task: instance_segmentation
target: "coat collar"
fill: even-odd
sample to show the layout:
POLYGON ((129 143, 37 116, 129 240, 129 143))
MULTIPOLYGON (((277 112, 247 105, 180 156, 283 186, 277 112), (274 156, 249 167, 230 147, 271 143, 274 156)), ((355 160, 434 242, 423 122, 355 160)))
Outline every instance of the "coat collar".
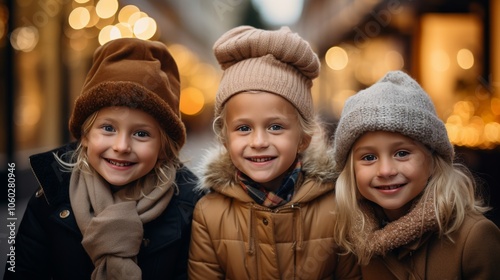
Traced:
POLYGON ((50 151, 30 156, 30 164, 33 172, 39 184, 42 189, 48 204, 55 206, 65 201, 69 201, 69 188, 68 188, 71 175, 70 171, 66 170, 56 161, 55 156, 62 156, 76 148, 76 143, 71 143, 69 144, 50 151))
MULTIPOLYGON (((226 149, 222 146, 217 146, 207 150, 201 166, 202 170, 198 173, 203 174, 198 189, 205 191, 214 191, 233 198, 246 202, 254 202, 239 186, 236 177, 236 169, 230 158, 226 149)), ((337 175, 334 171, 330 150, 321 150, 309 148, 302 158, 302 169, 304 176, 303 184, 295 195, 292 201, 297 202, 307 202, 326 192, 334 190, 334 185, 337 175)))

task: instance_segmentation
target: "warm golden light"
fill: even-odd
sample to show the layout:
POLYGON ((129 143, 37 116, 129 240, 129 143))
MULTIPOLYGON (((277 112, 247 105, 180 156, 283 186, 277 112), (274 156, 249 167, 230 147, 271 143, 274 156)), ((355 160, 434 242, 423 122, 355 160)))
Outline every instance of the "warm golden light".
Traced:
POLYGON ((462 49, 458 51, 457 56, 457 62, 459 66, 463 69, 471 69, 474 64, 474 56, 472 52, 470 50, 466 49, 462 49))
POLYGON ((133 5, 127 5, 120 10, 118 17, 119 22, 123 23, 127 23, 129 20, 129 19, 133 14, 141 12, 140 11, 140 10, 137 6, 133 5))
POLYGON ((133 32, 136 37, 142 39, 146 40, 151 38, 152 37, 153 37, 157 30, 157 25, 155 20, 149 17, 145 17, 140 19, 136 21, 133 28, 133 32))
POLYGON ((118 9, 118 1, 116 0, 101 0, 97 3, 96 7, 96 11, 97 15, 101 18, 109 18, 115 15, 118 9))
POLYGON ((110 41, 121 37, 121 34, 119 29, 115 26, 105 26, 100 32, 98 38, 100 45, 104 45, 106 43, 110 41))
POLYGON ((201 112, 205 103, 205 100, 202 92, 194 87, 190 87, 185 89, 181 91, 180 106, 180 110, 183 114, 190 115, 195 115, 201 112))
POLYGON ((16 111, 15 120, 16 125, 23 126, 32 126, 38 123, 40 119, 41 115, 41 110, 39 101, 30 94, 28 95, 21 95, 19 99, 19 104, 16 111))
MULTIPOLYGON (((472 101, 458 101, 453 107, 453 111, 446 121, 446 127, 450 141, 455 145, 471 147, 477 147, 485 149, 490 149, 500 144, 500 124, 495 114, 491 112, 487 106, 481 105, 479 100, 473 98, 472 101)), ((491 103, 491 107, 493 111, 495 97, 491 100, 484 100, 484 102, 491 103)))
POLYGON ((441 50, 434 50, 431 54, 431 63, 432 67, 435 71, 442 72, 443 72, 449 69, 450 64, 450 60, 448 55, 445 51, 441 50))
POLYGON ((132 29, 132 27, 127 23, 119 23, 114 26, 119 30, 120 34, 120 37, 125 38, 133 37, 134 35, 132 29))
POLYGON ((10 40, 12 47, 17 50, 25 52, 29 52, 33 50, 36 46, 38 42, 39 38, 39 34, 37 29, 33 26, 29 26, 25 27, 21 27, 17 28, 11 33, 10 40))
POLYGON ((96 10, 94 6, 87 6, 86 9, 88 10, 90 17, 88 24, 87 23, 86 28, 92 27, 96 25, 99 21, 99 18, 97 14, 96 15, 96 10))
POLYGON ((199 63, 197 69, 197 70, 192 76, 190 83, 197 88, 204 90, 208 90, 212 88, 217 85, 217 75, 215 70, 213 66, 209 64, 203 63, 199 63))
POLYGON ((336 46, 331 48, 326 52, 325 56, 325 60, 327 64, 331 69, 336 70, 340 70, 344 69, 347 65, 349 60, 348 57, 347 53, 343 48, 336 46))
POLYGON ((494 115, 500 116, 500 98, 493 97, 491 101, 491 110, 494 115))
POLYGON ((68 22, 69 24, 72 28, 77 30, 82 29, 86 27, 90 21, 90 14, 88 10, 84 7, 76 7, 70 14, 68 18, 68 22))
POLYGON ((148 17, 148 15, 146 13, 142 12, 138 11, 140 12, 136 12, 130 15, 127 22, 132 26, 136 25, 135 24, 139 19, 148 17))

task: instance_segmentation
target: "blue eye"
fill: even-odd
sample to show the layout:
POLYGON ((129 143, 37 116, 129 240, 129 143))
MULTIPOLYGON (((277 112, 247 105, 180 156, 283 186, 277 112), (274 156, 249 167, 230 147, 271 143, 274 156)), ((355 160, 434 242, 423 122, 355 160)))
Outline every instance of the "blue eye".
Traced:
POLYGON ((410 154, 409 152, 405 151, 400 151, 396 152, 395 156, 398 157, 404 157, 410 154))
POLYGON ((271 125, 269 129, 272 130, 279 130, 283 129, 283 126, 275 124, 273 125, 271 125))
POLYGON ((139 137, 148 137, 150 134, 148 132, 144 131, 139 131, 133 134, 139 137))
POLYGON ((113 132, 116 130, 110 125, 104 125, 101 127, 104 131, 109 132, 113 132))
POLYGON ((366 155, 362 157, 362 160, 369 161, 371 161, 376 160, 376 156, 372 155, 366 155))
POLYGON ((240 125, 237 129, 238 131, 242 131, 245 132, 250 131, 250 127, 245 125, 241 126, 240 125))

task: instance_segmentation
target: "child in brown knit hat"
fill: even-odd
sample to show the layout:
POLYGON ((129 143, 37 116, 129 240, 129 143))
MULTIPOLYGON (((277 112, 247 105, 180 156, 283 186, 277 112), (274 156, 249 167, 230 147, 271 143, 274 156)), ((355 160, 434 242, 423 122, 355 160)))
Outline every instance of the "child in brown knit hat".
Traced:
POLYGON ((179 153, 186 139, 185 127, 180 117, 179 104, 180 86, 177 65, 163 43, 130 38, 112 40, 97 49, 80 96, 76 100, 69 124, 70 130, 77 143, 30 157, 32 168, 41 187, 30 200, 16 238, 16 271, 7 269, 4 279, 187 279, 187 264, 192 212, 200 194, 193 192, 198 178, 179 161, 179 153))
POLYGON ((482 215, 487 209, 475 195, 474 179, 466 167, 453 163, 454 155, 453 147, 448 138, 444 123, 438 118, 431 100, 417 82, 402 71, 391 71, 372 86, 350 97, 346 102, 334 138, 336 170, 341 172, 336 184, 336 206, 335 233, 341 245, 357 255, 362 267, 363 279, 498 279, 498 265, 500 261, 500 231, 494 223, 482 215))
POLYGON ((193 217, 192 239, 190 248, 189 279, 356 279, 361 275, 352 255, 340 255, 333 238, 332 215, 334 199, 334 181, 333 164, 321 125, 314 113, 311 92, 312 80, 319 75, 320 61, 309 44, 287 27, 272 31, 258 29, 248 26, 240 26, 228 31, 217 40, 214 46, 215 56, 224 71, 216 97, 214 129, 221 146, 211 154, 204 171, 202 189, 210 192, 197 203, 193 217))

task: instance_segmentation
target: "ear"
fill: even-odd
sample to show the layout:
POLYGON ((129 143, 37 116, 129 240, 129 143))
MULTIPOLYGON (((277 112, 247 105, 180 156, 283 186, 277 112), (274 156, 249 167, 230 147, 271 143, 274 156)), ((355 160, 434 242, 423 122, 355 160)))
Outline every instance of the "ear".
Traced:
POLYGON ((88 147, 88 140, 86 136, 82 136, 81 143, 82 146, 86 148, 88 147))
POLYGON ((304 135, 301 140, 298 147, 298 153, 300 153, 306 150, 310 144, 312 139, 311 136, 307 135, 304 135))

